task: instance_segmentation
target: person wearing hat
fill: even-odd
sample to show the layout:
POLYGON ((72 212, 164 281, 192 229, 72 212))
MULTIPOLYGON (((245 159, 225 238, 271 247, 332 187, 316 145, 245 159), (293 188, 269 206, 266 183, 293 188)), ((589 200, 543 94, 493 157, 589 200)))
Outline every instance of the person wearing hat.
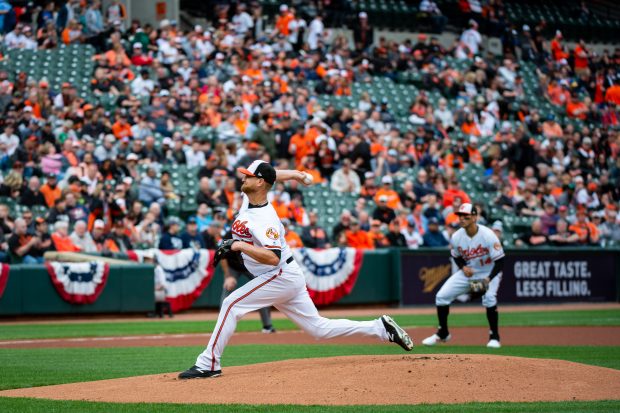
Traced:
POLYGON ((451 246, 450 250, 452 258, 459 269, 449 277, 437 292, 435 301, 439 325, 438 331, 421 342, 425 345, 433 346, 439 343, 449 341, 451 337, 448 327, 449 306, 458 296, 468 293, 472 294, 472 298, 482 295, 482 303, 485 308, 490 330, 489 340, 487 344, 488 348, 501 348, 498 327, 497 295, 504 263, 504 253, 502 245, 495 233, 489 228, 477 223, 478 212, 475 206, 470 203, 464 203, 459 206, 458 212, 460 229, 455 232, 450 242, 451 246))
POLYGON ((367 12, 362 11, 358 13, 358 18, 355 23, 353 29, 353 35, 354 43, 356 51, 360 52, 366 50, 373 44, 374 40, 374 28, 370 25, 367 12))
POLYGON ((423 238, 424 246, 433 248, 438 247, 443 247, 448 246, 449 242, 440 230, 439 221, 436 217, 430 217, 427 222, 427 231, 424 232, 423 238))
POLYGON ((113 227, 112 230, 106 237, 104 244, 103 250, 109 252, 120 252, 124 253, 130 250, 134 249, 133 245, 127 233, 127 229, 124 223, 122 218, 118 217, 113 223, 113 227))
POLYGON ((234 253, 240 254, 244 266, 255 278, 231 293, 224 301, 214 331, 206 348, 198 357, 194 365, 179 375, 179 379, 187 379, 217 377, 222 374, 220 360, 226 345, 235 330, 237 321, 249 312, 268 306, 274 305, 302 329, 316 338, 323 339, 353 335, 365 336, 396 343, 409 351, 414 347, 411 338, 388 315, 371 321, 331 320, 320 316, 308 292, 304 275, 285 240, 283 226, 267 196, 277 179, 276 170, 267 162, 259 160, 251 163, 247 168, 239 168, 238 172, 243 176, 241 190, 244 194, 243 206, 231 227, 233 239, 224 241, 216 253, 216 258, 227 257, 234 253))
MULTIPOLYGON (((386 175, 381 178, 381 187, 377 191, 374 197, 375 202, 380 206, 382 197, 386 197, 385 205, 390 208, 394 210, 402 208, 399 195, 393 188, 393 180, 391 176, 386 175)), ((390 221, 383 221, 387 223, 390 221)))
POLYGON ((182 247, 184 249, 188 248, 197 249, 202 249, 206 248, 204 241, 204 239, 198 230, 198 222, 196 218, 192 216, 187 221, 185 230, 181 233, 182 247))
POLYGON ((105 229, 105 225, 104 221, 100 219, 96 219, 93 224, 92 229, 90 233, 93 241, 96 247, 96 252, 103 252, 104 246, 106 239, 105 229))
POLYGON ((183 248, 183 239, 179 236, 180 224, 180 218, 172 216, 166 220, 161 238, 158 247, 161 250, 179 250, 183 248))
POLYGON ((377 220, 383 223, 388 224, 397 217, 393 209, 388 206, 389 199, 387 195, 383 194, 378 197, 378 201, 377 206, 373 212, 372 217, 377 220))
POLYGON ((56 174, 52 173, 46 174, 46 183, 40 187, 40 191, 44 198, 46 204, 48 208, 52 208, 55 204, 56 200, 62 196, 62 191, 58 185, 56 174))
POLYGON ((279 14, 276 18, 275 24, 275 28, 276 32, 284 36, 288 36, 290 33, 290 22, 294 20, 295 16, 291 12, 286 4, 281 4, 279 8, 279 14))
POLYGON ((423 245, 423 240, 422 236, 418 230, 416 226, 415 220, 412 216, 408 216, 406 222, 406 227, 400 231, 404 237, 406 241, 406 247, 410 249, 417 249, 423 245))
POLYGON ((344 231, 346 238, 346 243, 348 247, 359 249, 375 249, 374 244, 372 240, 367 231, 363 230, 358 218, 352 217, 351 216, 349 228, 344 231))

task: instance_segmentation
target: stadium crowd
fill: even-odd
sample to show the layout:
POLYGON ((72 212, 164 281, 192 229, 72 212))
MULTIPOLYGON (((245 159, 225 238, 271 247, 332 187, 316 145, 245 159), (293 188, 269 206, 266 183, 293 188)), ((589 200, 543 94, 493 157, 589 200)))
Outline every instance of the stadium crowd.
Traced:
MULTIPOLYGON (((422 34, 399 43, 386 37, 377 38, 365 12, 355 15, 351 45, 342 31, 327 28, 321 7, 314 15, 301 17, 293 7, 282 4, 274 20, 265 17, 258 3, 218 6, 213 26, 183 31, 175 21, 163 20, 155 27, 128 20, 123 6, 116 0, 104 11, 99 0, 48 2, 42 9, 22 9, 11 26, 6 1, 0 0, 0 25, 3 48, 49 49, 87 42, 97 50, 91 88, 95 96, 113 96, 113 109, 83 98, 69 81, 52 91, 46 79, 31 79, 28 73, 0 73, 0 171, 0 223, 4 262, 42 262, 45 251, 123 252, 138 247, 173 249, 192 247, 214 248, 226 231, 241 200, 235 167, 263 158, 283 169, 298 169, 312 174, 316 182, 333 191, 359 196, 354 209, 343 211, 334 228, 320 226, 320 212, 309 208, 299 182, 278 183, 271 195, 274 207, 289 229, 286 237, 292 246, 324 247, 344 245, 361 248, 444 246, 458 225, 454 211, 463 201, 479 204, 481 220, 502 234, 503 222, 491 220, 490 206, 505 214, 533 218, 531 230, 516 239, 516 245, 612 245, 620 243, 619 188, 620 177, 618 112, 620 107, 620 49, 596 55, 583 41, 568 49, 560 32, 550 41, 543 39, 544 23, 536 27, 510 28, 510 36, 502 36, 503 57, 487 54, 478 24, 488 27, 501 2, 484 3, 487 13, 466 21, 467 26, 449 49, 441 46, 437 38, 422 34), (395 79, 403 72, 418 73, 424 85, 410 101, 409 125, 400 124, 389 103, 364 96, 350 108, 319 104, 319 95, 351 96, 354 83, 370 84, 379 76, 395 79), (176 189, 170 173, 179 166, 195 172, 196 211, 184 222, 169 212, 168 204, 188 196, 176 189), (520 64, 535 63, 540 97, 553 105, 555 114, 544 114, 527 103, 520 64), (460 185, 459 175, 471 167, 478 168, 486 199, 473 199, 460 185), (418 174, 395 186, 408 168, 416 168, 418 174), (469 62, 462 71, 449 64, 448 58, 469 62), (202 127, 213 131, 209 138, 196 133, 202 127), (428 97, 432 90, 444 96, 436 102, 428 97)), ((447 22, 439 18, 432 22, 440 32, 447 22)))

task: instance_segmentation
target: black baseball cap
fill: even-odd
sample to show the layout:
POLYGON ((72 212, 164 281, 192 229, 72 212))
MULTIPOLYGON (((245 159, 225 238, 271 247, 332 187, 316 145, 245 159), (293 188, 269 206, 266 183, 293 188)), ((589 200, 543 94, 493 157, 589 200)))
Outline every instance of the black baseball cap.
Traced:
POLYGON ((268 163, 260 160, 256 160, 247 168, 236 168, 239 172, 248 176, 256 177, 261 178, 271 185, 275 184, 276 178, 276 172, 274 168, 268 163))

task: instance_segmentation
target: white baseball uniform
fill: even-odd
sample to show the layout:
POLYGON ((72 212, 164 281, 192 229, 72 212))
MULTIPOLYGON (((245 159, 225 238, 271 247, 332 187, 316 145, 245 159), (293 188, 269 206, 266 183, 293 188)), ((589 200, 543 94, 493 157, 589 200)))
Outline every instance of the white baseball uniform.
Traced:
POLYGON ((376 337, 384 342, 389 340, 381 319, 369 321, 331 320, 320 316, 306 289, 305 278, 300 268, 292 258, 292 254, 284 238, 284 228, 272 205, 250 206, 245 198, 243 205, 232 226, 233 239, 280 252, 280 262, 276 267, 259 263, 247 255, 241 254, 247 270, 256 277, 229 295, 224 301, 213 333, 207 347, 197 358, 196 367, 207 370, 220 370, 220 358, 229 339, 234 332, 239 319, 249 312, 265 307, 273 305, 306 332, 318 339, 326 339, 340 336, 361 335, 376 337))
MULTIPOLYGON (((451 238, 451 254, 453 258, 462 257, 466 262, 468 267, 472 268, 474 272, 473 277, 467 277, 460 269, 450 276, 437 293, 436 298, 436 306, 450 305, 456 297, 469 291, 469 282, 486 278, 490 274, 496 260, 505 256, 502 245, 495 233, 488 227, 478 224, 478 231, 471 239, 463 228, 456 231, 451 238)), ((494 307, 497 303, 497 293, 501 279, 501 272, 491 280, 487 291, 482 298, 483 307, 494 307)))

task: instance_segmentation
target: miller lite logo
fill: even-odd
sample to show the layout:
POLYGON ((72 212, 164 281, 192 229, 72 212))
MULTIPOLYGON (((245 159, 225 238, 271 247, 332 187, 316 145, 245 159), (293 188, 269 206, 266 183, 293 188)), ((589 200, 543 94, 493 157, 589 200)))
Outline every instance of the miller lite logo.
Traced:
POLYGON ((477 247, 473 248, 468 248, 464 250, 460 247, 458 247, 458 251, 461 256, 466 260, 468 260, 479 257, 489 254, 489 249, 484 247, 480 244, 477 247))
POLYGON ((233 224, 231 228, 232 232, 236 235, 243 238, 251 238, 251 234, 249 230, 246 225, 248 221, 242 221, 236 220, 233 224))

